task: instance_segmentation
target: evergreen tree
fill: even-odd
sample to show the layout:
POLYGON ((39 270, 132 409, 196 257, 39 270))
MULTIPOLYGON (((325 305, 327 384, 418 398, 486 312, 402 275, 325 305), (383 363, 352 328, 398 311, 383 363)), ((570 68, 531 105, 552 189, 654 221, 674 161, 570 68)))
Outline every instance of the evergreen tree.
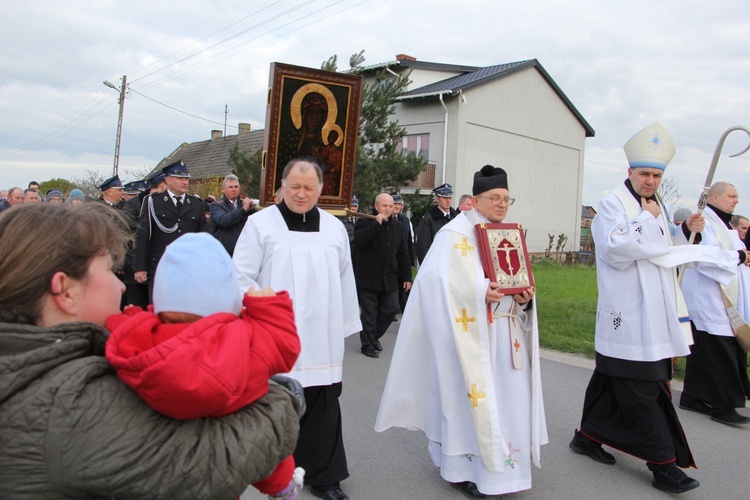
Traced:
POLYGON ((258 200, 260 191, 260 178, 262 158, 262 148, 252 154, 247 151, 240 150, 238 140, 230 151, 230 158, 228 162, 232 169, 232 173, 238 176, 241 187, 247 196, 258 200))
MULTIPOLYGON (((356 163, 354 174, 354 194, 359 198, 361 210, 365 211, 373 206, 375 196, 379 193, 395 190, 416 179, 426 167, 426 161, 420 156, 397 149, 407 131, 391 118, 395 111, 395 101, 409 83, 410 71, 395 76, 384 69, 375 75, 375 81, 363 85, 356 163)), ((363 73, 364 50, 350 57, 350 73, 359 74, 363 73)), ((337 56, 334 55, 321 65, 322 70, 337 71, 337 56)))

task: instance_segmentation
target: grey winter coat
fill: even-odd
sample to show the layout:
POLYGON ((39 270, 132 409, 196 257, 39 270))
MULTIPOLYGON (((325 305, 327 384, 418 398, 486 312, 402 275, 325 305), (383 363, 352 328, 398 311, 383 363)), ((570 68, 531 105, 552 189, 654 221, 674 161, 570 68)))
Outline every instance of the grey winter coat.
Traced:
POLYGON ((273 384, 268 394, 242 410, 222 418, 179 421, 156 413, 117 377, 102 354, 108 333, 103 328, 87 323, 69 323, 50 328, 16 324, 0 323, 0 498, 17 499, 107 498, 202 499, 236 498, 251 484, 270 474, 278 463, 294 451, 299 428, 298 403, 292 394, 273 384))

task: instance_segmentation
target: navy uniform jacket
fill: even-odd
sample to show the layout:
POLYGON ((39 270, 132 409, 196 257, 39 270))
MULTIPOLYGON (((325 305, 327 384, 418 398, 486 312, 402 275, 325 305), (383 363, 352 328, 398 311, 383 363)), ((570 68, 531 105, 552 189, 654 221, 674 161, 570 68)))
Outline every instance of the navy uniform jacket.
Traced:
POLYGON ((409 260, 410 266, 414 266, 416 262, 414 249, 413 242, 411 225, 407 216, 402 213, 400 213, 395 216, 402 226, 406 240, 409 256, 409 260))
POLYGON ((455 209, 451 207, 449 216, 445 215, 435 203, 422 218, 416 230, 416 237, 415 252, 420 264, 422 263, 432 243, 437 232, 445 225, 459 214, 455 209))
POLYGON ((205 217, 204 202, 194 196, 186 195, 180 213, 178 213, 174 200, 171 200, 166 191, 147 196, 144 200, 136 231, 135 244, 133 255, 133 268, 134 272, 147 271, 149 277, 153 277, 158 263, 168 244, 175 240, 183 234, 194 232, 209 232, 209 225, 205 217), (149 200, 153 200, 153 213, 159 221, 153 219, 149 200), (174 228, 173 232, 165 232, 163 228, 168 230, 174 228))

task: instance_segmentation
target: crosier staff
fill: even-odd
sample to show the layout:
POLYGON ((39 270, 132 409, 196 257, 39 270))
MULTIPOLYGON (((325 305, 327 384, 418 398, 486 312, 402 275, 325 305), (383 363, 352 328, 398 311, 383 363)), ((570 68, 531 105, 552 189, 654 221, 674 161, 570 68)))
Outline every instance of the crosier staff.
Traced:
MULTIPOLYGON (((717 144, 710 166, 704 185, 702 193, 697 204, 698 214, 700 215, 707 205, 708 193, 711 186, 720 155, 725 141, 728 135, 735 130, 740 130, 745 132, 750 138, 750 130, 742 126, 734 126, 727 129, 721 136, 717 144)), ((736 157, 741 155, 750 150, 750 142, 742 151, 728 156, 732 157, 736 157)), ((695 237, 695 233, 691 231, 688 238, 689 244, 693 244, 695 237)), ((681 283, 684 272, 684 264, 680 270, 678 281, 681 283)))

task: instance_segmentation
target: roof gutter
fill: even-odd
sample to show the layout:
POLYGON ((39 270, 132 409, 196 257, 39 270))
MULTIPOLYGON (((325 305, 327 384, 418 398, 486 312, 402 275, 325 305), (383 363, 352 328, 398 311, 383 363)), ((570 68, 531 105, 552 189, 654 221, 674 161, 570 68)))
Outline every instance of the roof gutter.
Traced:
POLYGON ((436 96, 442 99, 441 95, 452 95, 454 90, 442 90, 437 92, 417 94, 406 96, 400 96, 395 100, 405 100, 430 97, 436 96))
POLYGON ((439 93, 438 95, 440 103, 443 107, 445 112, 444 117, 444 127, 443 148, 442 171, 442 177, 441 184, 445 184, 446 172, 447 153, 448 127, 448 111, 447 107, 444 102, 443 97, 443 93, 439 93))

